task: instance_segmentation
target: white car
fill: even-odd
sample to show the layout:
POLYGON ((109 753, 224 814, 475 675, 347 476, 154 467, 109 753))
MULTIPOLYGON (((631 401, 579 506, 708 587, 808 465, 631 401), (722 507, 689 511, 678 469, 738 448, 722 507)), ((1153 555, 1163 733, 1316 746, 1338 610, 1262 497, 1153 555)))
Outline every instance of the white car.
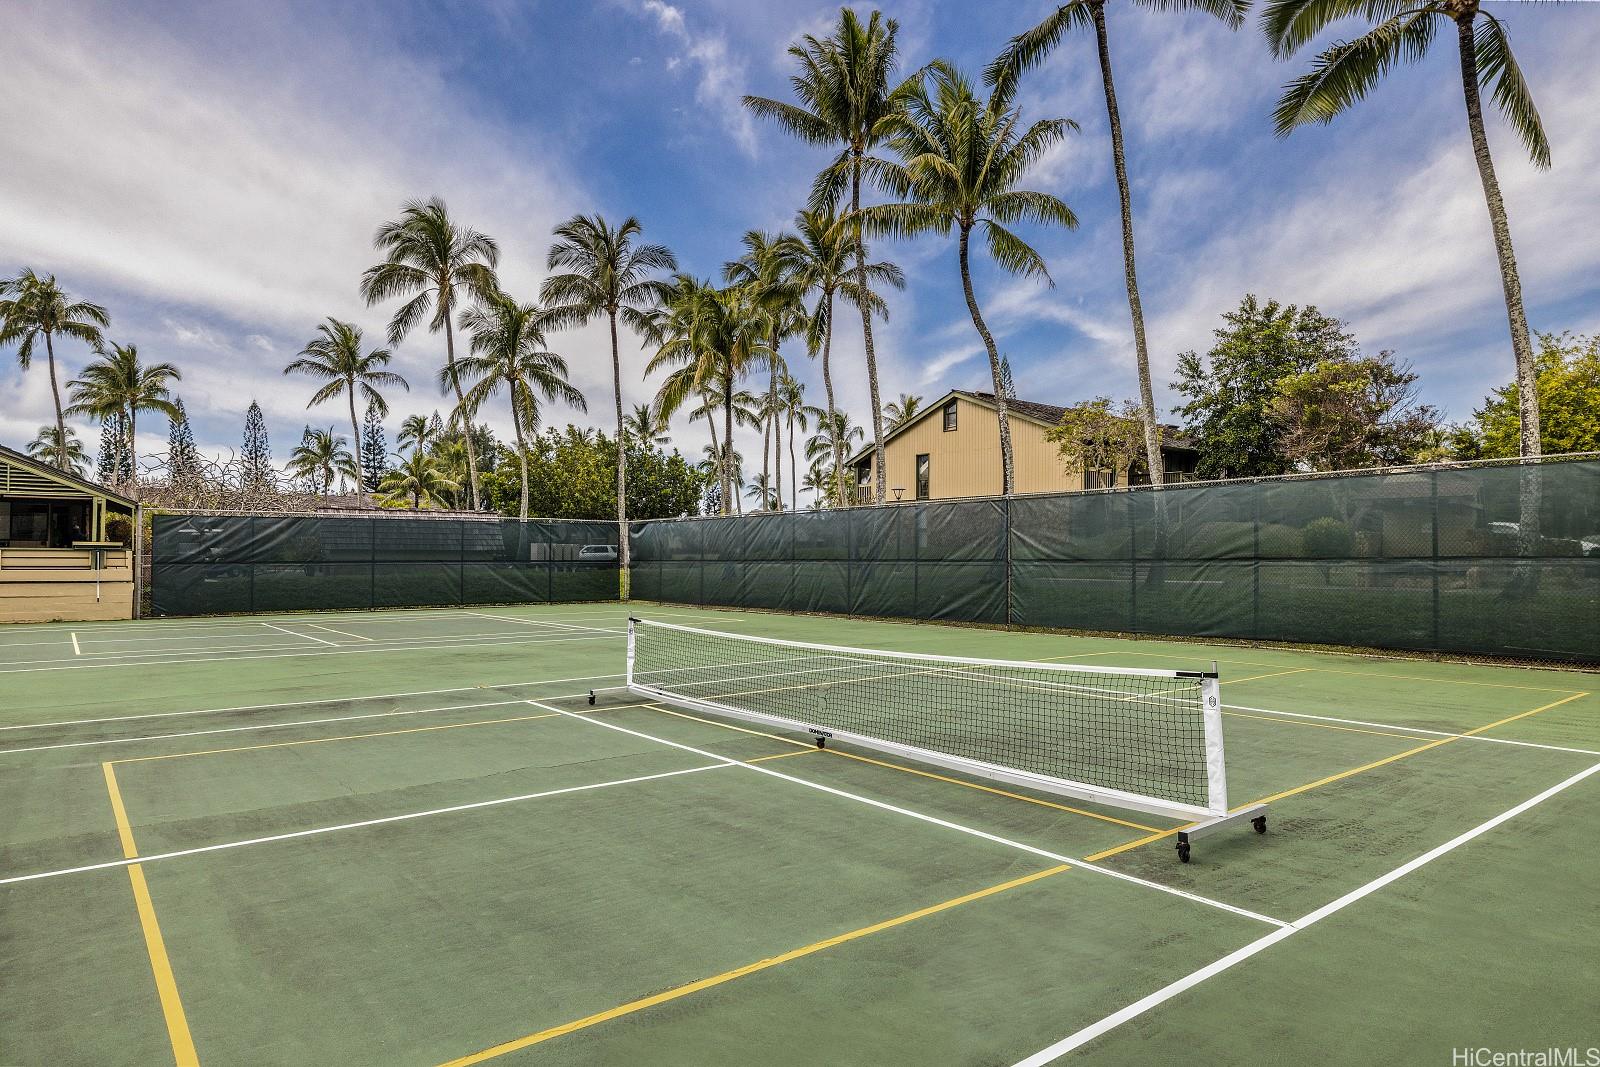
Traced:
POLYGON ((577 557, 579 561, 596 562, 614 562, 619 559, 617 546, 601 544, 593 545, 585 545, 580 548, 577 557))

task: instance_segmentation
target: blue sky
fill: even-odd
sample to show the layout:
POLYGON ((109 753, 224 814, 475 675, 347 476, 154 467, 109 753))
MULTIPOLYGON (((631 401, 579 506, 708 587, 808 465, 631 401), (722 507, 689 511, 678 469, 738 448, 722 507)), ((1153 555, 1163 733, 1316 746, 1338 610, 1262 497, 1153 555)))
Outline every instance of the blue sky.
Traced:
MULTIPOLYGON (((11 0, 0 55, 10 91, 0 114, 0 273, 30 265, 112 311, 110 337, 184 368, 181 390, 206 451, 236 447, 246 405, 262 402, 280 462, 305 424, 342 424, 337 405, 306 412, 310 384, 279 373, 328 314, 356 321, 379 343, 389 309, 365 307, 356 291, 375 227, 409 198, 442 195, 458 218, 500 239, 507 290, 534 299, 552 226, 578 210, 635 216, 696 275, 716 275, 746 229, 786 226, 824 157, 742 110, 741 94, 787 95, 787 45, 803 32, 825 33, 838 8, 829 3, 627 0, 593 2, 87 3, 11 0)), ((1129 151, 1150 345, 1162 404, 1177 352, 1209 347, 1212 330, 1247 291, 1345 318, 1366 350, 1390 349, 1420 372, 1423 397, 1460 419, 1512 370, 1498 275, 1463 115, 1453 42, 1444 35, 1424 63, 1403 69, 1336 124, 1274 139, 1268 118, 1279 87, 1310 60, 1272 61, 1253 22, 1236 33, 1204 15, 1151 13, 1117 1, 1107 15, 1129 151)), ((1048 260, 1055 288, 978 266, 977 292, 1026 398, 1057 403, 1136 392, 1105 117, 1091 41, 1072 38, 1023 86, 1026 115, 1072 117, 1083 128, 1041 163, 1030 185, 1062 195, 1083 220, 1079 230, 1029 233, 1048 260)), ((1506 21, 1550 133, 1556 166, 1535 172, 1498 117, 1490 125, 1534 329, 1600 332, 1600 65, 1600 4, 1486 4, 1506 21)), ((876 249, 907 269, 879 343, 885 396, 987 386, 987 369, 960 294, 953 242, 934 236, 876 249)), ((976 74, 1011 35, 1037 22, 1050 5, 1026 2, 889 2, 908 65, 942 55, 976 74)), ((0 366, 0 442, 25 444, 51 411, 43 366, 24 375, 8 352, 0 366)), ((548 407, 545 422, 604 422, 611 374, 602 330, 555 335, 595 413, 548 407)), ((417 332, 397 350, 396 366, 414 385, 390 418, 443 406, 433 382, 443 339, 417 332)), ((844 330, 834 346, 840 399, 859 423, 868 416, 859 331, 844 330)), ((625 345, 625 400, 648 400, 644 353, 625 345)), ((820 404, 820 376, 796 344, 790 358, 820 404)), ((704 429, 678 420, 674 443, 698 456, 704 429)), ((69 376, 90 354, 68 342, 61 352, 69 376)), ((152 419, 140 447, 161 450, 165 428, 152 419)))

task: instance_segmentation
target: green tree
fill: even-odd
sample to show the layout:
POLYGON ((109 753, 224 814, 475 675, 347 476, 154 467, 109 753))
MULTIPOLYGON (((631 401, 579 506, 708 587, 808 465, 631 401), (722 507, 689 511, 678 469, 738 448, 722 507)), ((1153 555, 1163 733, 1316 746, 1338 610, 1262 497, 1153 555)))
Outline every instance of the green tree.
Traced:
POLYGON ((891 430, 896 429, 916 416, 923 409, 923 400, 921 396, 901 393, 898 400, 888 404, 885 409, 891 430))
POLYGON ((1007 226, 1021 221, 1075 227, 1078 221, 1066 204, 1052 194, 1016 188, 1033 164, 1076 125, 1065 119, 1042 119, 1025 128, 1007 82, 993 88, 987 101, 978 101, 970 82, 950 65, 938 60, 930 66, 931 91, 919 82, 901 113, 888 121, 889 143, 902 162, 882 162, 875 171, 881 183, 902 201, 863 207, 860 213, 876 231, 898 236, 957 231, 959 268, 968 311, 988 354, 995 395, 1001 447, 1003 495, 1014 491, 1014 466, 1005 381, 1000 354, 978 307, 970 271, 970 238, 974 229, 982 230, 995 263, 1012 273, 1051 281, 1042 256, 1007 226))
POLYGON ((139 411, 156 411, 173 419, 179 413, 172 399, 168 383, 181 379, 181 373, 175 365, 166 361, 146 366, 140 361, 136 345, 114 345, 80 371, 80 377, 68 383, 71 401, 66 413, 103 419, 114 415, 126 420, 126 455, 131 472, 130 485, 137 496, 138 478, 136 432, 139 411))
MULTIPOLYGON (((529 439, 528 491, 531 513, 549 517, 609 520, 615 513, 615 473, 617 458, 616 440, 603 433, 589 432, 570 425, 563 430, 551 428, 529 439)), ((661 449, 630 442, 627 460, 630 472, 627 507, 635 519, 662 518, 697 513, 707 478, 677 452, 665 453, 661 449)), ((486 491, 497 510, 510 514, 522 493, 520 472, 509 463, 502 463, 498 471, 485 478, 486 491)))
MULTIPOLYGON (((602 216, 576 215, 555 229, 556 242, 548 252, 547 267, 554 272, 544 283, 540 298, 551 306, 552 326, 578 326, 603 316, 608 320, 611 344, 616 432, 619 439, 625 434, 618 329, 619 320, 635 333, 648 334, 651 325, 650 312, 668 296, 669 286, 657 276, 662 272, 676 270, 676 259, 665 245, 638 242, 643 228, 636 218, 629 217, 619 226, 611 227, 602 216)), ((616 465, 616 515, 620 530, 627 531, 627 449, 622 450, 616 465)), ((620 537, 620 566, 625 584, 630 563, 629 537, 620 537)))
POLYGON ((1059 422, 1044 433, 1046 439, 1057 445, 1058 451, 1068 469, 1084 472, 1110 472, 1112 485, 1118 472, 1127 472, 1130 481, 1144 444, 1143 407, 1131 400, 1122 402, 1119 410, 1113 410, 1111 398, 1103 396, 1065 410, 1059 422))
POLYGON ((459 361, 457 371, 462 382, 472 383, 463 400, 469 420, 489 399, 504 390, 508 395, 522 484, 519 518, 529 517, 526 431, 537 428, 541 420, 539 398, 563 401, 582 412, 588 410, 584 395, 569 383, 567 362, 560 355, 546 350, 545 325, 548 313, 536 304, 520 304, 512 296, 499 292, 484 297, 479 305, 464 312, 460 323, 472 334, 471 353, 459 361))
MULTIPOLYGON (((849 189, 849 213, 845 218, 852 231, 856 284, 864 291, 869 285, 859 212, 862 179, 870 164, 869 153, 884 140, 906 103, 920 88, 922 71, 896 82, 898 23, 875 10, 864 25, 852 9, 842 7, 835 32, 824 40, 808 34, 787 50, 800 67, 790 81, 799 105, 750 95, 743 102, 757 114, 775 119, 785 130, 811 144, 839 146, 839 153, 814 182, 809 207, 814 210, 834 210, 849 189)), ((886 496, 882 412, 872 324, 873 306, 865 301, 857 306, 861 312, 877 475, 874 502, 882 504, 886 496)))
POLYGON ((1479 0, 1398 0, 1375 3, 1370 0, 1268 0, 1261 21, 1273 54, 1280 59, 1295 54, 1332 23, 1353 16, 1378 22, 1363 36, 1333 44, 1317 55, 1309 72, 1288 84, 1273 116, 1279 137, 1311 122, 1326 124, 1367 95, 1398 60, 1418 61, 1425 55, 1441 25, 1454 23, 1468 128, 1497 252, 1519 386, 1521 455, 1539 455, 1541 443, 1534 358, 1507 216, 1485 131, 1480 90, 1486 86, 1503 117, 1521 139, 1532 162, 1541 170, 1550 167, 1550 147, 1530 90, 1512 52, 1505 27, 1497 17, 1481 9, 1479 0))
POLYGON ((380 411, 376 404, 369 402, 366 408, 360 438, 360 451, 362 475, 361 489, 369 493, 375 493, 388 469, 389 459, 383 424, 384 412, 380 411))
POLYGON ((317 495, 331 493, 336 477, 349 479, 359 485, 359 469, 344 437, 336 433, 332 427, 325 430, 306 427, 301 442, 292 452, 286 468, 291 475, 306 479, 317 495))
MULTIPOLYGON (((1535 360, 1542 454, 1564 454, 1600 451, 1600 334, 1588 336, 1544 333, 1537 335, 1539 350, 1535 360)), ((1496 389, 1474 413, 1472 422, 1456 431, 1453 442, 1458 458, 1509 458, 1520 454, 1520 390, 1516 380, 1496 389)))
POLYGON ((387 506, 400 506, 409 501, 412 511, 432 506, 461 491, 459 483, 446 474, 439 460, 420 449, 415 449, 393 469, 387 473, 380 487, 379 501, 387 506))
POLYGON ((1285 474, 1293 468, 1282 447, 1282 424, 1270 414, 1281 380, 1314 369, 1320 362, 1353 360, 1358 354, 1355 339, 1338 320, 1325 316, 1314 307, 1285 306, 1271 300, 1263 304, 1250 293, 1236 310, 1223 314, 1225 326, 1213 332, 1217 341, 1204 357, 1192 351, 1180 354, 1173 388, 1185 399, 1175 410, 1184 418, 1184 432, 1196 441, 1200 453, 1196 471, 1200 478, 1250 477, 1285 474))
POLYGON ((670 430, 667 422, 655 408, 653 404, 636 404, 623 421, 627 439, 647 447, 663 446, 670 443, 670 430))
POLYGON ((241 471, 241 486, 247 493, 257 494, 274 489, 276 485, 276 474, 272 460, 269 437, 262 410, 257 402, 253 400, 247 409, 240 457, 241 471))
POLYGON ((1413 463, 1424 453, 1440 420, 1435 408, 1416 402, 1416 373, 1395 363, 1389 352, 1373 357, 1323 360, 1308 370, 1281 378, 1268 410, 1280 429, 1279 448, 1295 469, 1329 471, 1413 463))
MULTIPOLYGON (((397 297, 408 297, 391 319, 388 329, 389 344, 396 346, 426 317, 430 333, 445 332, 446 366, 459 411, 465 391, 454 375, 456 360, 453 336, 453 315, 462 296, 480 296, 498 288, 495 272, 500 251, 495 239, 452 221, 444 201, 436 196, 426 201, 410 201, 403 205, 401 217, 381 225, 374 238, 374 247, 385 254, 385 261, 364 271, 360 289, 369 306, 397 297)), ((472 509, 479 507, 478 464, 471 433, 464 438, 468 454, 467 475, 472 509)))
MULTIPOLYGON (((865 439, 864 429, 851 423, 847 412, 841 410, 833 413, 831 420, 824 413, 817 420, 817 432, 807 440, 805 452, 808 463, 814 465, 830 460, 838 449, 847 458, 852 445, 865 439)), ((820 497, 828 507, 840 507, 869 502, 855 499, 856 487, 853 480, 847 487, 844 482, 842 470, 827 471, 831 483, 827 492, 820 497)))
POLYGON ((69 462, 66 452, 67 437, 53 345, 55 336, 74 338, 98 350, 103 346, 102 329, 109 326, 109 315, 103 306, 72 299, 57 283, 54 275, 41 277, 30 269, 23 269, 16 278, 0 282, 0 346, 16 344, 19 365, 24 371, 30 367, 37 340, 43 337, 55 411, 57 453, 56 466, 66 468, 69 462))
POLYGON ((819 409, 805 403, 805 384, 786 373, 780 382, 778 396, 779 408, 783 415, 788 435, 788 449, 791 476, 790 481, 791 510, 797 510, 800 475, 797 464, 795 445, 796 429, 807 433, 812 417, 821 417, 822 413, 819 409))
MULTIPOLYGON (((381 415, 387 414, 387 404, 378 387, 398 387, 409 391, 409 385, 401 375, 382 369, 393 358, 390 349, 375 349, 363 353, 363 332, 356 325, 330 317, 317 327, 318 336, 306 344, 296 359, 284 368, 284 375, 301 374, 326 382, 307 403, 308 408, 341 395, 346 396, 353 439, 360 441, 361 429, 356 413, 357 393, 381 415)), ((357 494, 364 489, 359 448, 355 454, 357 494)), ((441 376, 453 382, 455 371, 452 363, 441 376)))
MULTIPOLYGON (((1060 6, 1032 29, 1015 37, 985 71, 985 80, 992 85, 1014 84, 1024 71, 1042 62, 1070 30, 1092 28, 1095 36, 1104 99, 1106 104, 1115 177, 1119 195, 1126 288, 1131 316, 1141 403, 1141 425, 1147 468, 1155 485, 1164 481, 1159 426, 1155 408, 1142 304, 1136 274, 1132 203, 1121 120, 1113 79, 1104 0, 1075 0, 1060 6)), ((1251 0, 1139 0, 1141 6, 1161 11, 1198 10, 1217 17, 1234 30, 1240 27, 1251 0)))
POLYGON ((173 399, 176 414, 169 421, 167 468, 169 484, 183 493, 190 492, 197 487, 201 473, 201 462, 181 396, 173 399))
POLYGON ((51 425, 40 427, 36 437, 26 446, 29 457, 54 466, 78 477, 85 476, 88 466, 89 458, 86 450, 72 427, 66 427, 65 441, 58 439, 58 427, 51 425), (63 456, 66 462, 65 466, 60 466, 63 456))

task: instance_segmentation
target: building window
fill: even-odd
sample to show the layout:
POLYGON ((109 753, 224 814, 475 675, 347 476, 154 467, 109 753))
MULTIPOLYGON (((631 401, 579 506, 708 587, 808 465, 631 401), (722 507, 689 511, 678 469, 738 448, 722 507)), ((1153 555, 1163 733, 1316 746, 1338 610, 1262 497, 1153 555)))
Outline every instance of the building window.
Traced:
POLYGON ((916 500, 926 500, 930 498, 930 456, 926 454, 918 454, 915 461, 916 493, 916 500))
POLYGON ((957 403, 954 399, 944 405, 942 412, 943 422, 943 431, 948 432, 957 430, 957 403))

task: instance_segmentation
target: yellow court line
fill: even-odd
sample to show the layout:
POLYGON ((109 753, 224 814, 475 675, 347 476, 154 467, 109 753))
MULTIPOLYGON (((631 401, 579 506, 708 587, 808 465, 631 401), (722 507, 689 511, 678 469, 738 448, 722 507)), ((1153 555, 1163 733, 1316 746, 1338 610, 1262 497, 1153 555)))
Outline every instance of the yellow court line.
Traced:
POLYGON ((1301 667, 1236 679, 1223 679, 1221 684, 1233 685, 1292 674, 1318 670, 1318 668, 1301 667))
MULTIPOLYGON (((672 709, 658 703, 643 703, 645 704, 625 705, 621 707, 640 707, 685 719, 699 722, 738 732, 744 733, 803 747, 808 750, 815 748, 814 743, 725 723, 672 709)), ((621 708, 606 710, 622 710, 621 708)))
POLYGON ((814 748, 803 749, 805 750, 791 751, 751 758, 743 761, 747 763, 758 763, 797 756, 810 754, 821 750, 814 748))
POLYGON ((571 1033, 693 994, 815 953, 1049 877, 1071 869, 1069 865, 1059 865, 898 916, 888 920, 841 934, 771 957, 639 999, 449 1061, 438 1067, 468 1067, 571 1033))
MULTIPOLYGON (((198 1067, 199 1062, 148 887, 141 864, 130 864, 127 869, 160 1003, 177 1067, 198 1067)), ((132 831, 117 783, 114 768, 109 761, 101 765, 125 858, 135 858, 138 854, 132 831)))
POLYGON ((1279 724, 1327 729, 1345 732, 1352 732, 1407 740, 1422 741, 1426 738, 1398 732, 1354 727, 1269 715, 1263 715, 1227 710, 1222 713, 1227 716, 1250 718, 1279 724))
MULTIPOLYGON (((1585 692, 1580 692, 1527 711, 1522 712, 1464 732, 1459 735, 1437 739, 1372 762, 1331 775, 1239 806, 1271 803, 1315 789, 1467 737, 1474 736, 1499 726, 1550 710, 1554 708, 1589 695, 1585 692)), ((1195 824, 1190 823, 1124 843, 1086 858, 1086 862, 1095 862, 1172 835, 1195 824)))

